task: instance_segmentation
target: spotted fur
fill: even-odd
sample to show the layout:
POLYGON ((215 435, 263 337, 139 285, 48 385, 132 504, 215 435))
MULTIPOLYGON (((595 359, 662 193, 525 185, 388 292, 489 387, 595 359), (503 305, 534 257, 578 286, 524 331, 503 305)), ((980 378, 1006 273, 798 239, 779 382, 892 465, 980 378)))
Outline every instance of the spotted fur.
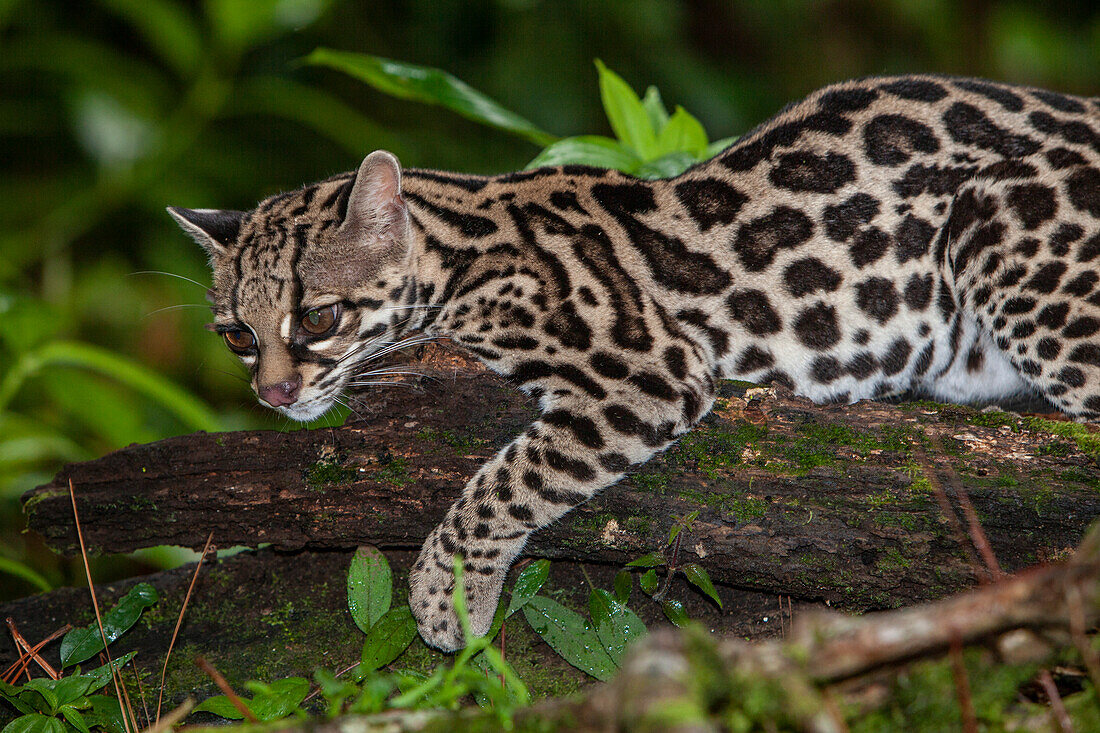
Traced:
POLYGON ((715 158, 671 180, 644 181, 613 171, 570 165, 486 178, 401 168, 387 152, 369 155, 358 171, 267 199, 251 212, 172 210, 183 226, 209 250, 214 272, 212 295, 217 330, 254 336, 255 348, 243 355, 258 393, 289 416, 305 420, 325 412, 376 358, 412 334, 450 337, 539 401, 542 417, 479 470, 426 542, 412 572, 410 602, 426 641, 443 649, 464 644, 450 601, 453 557, 464 556, 473 632, 488 630, 505 574, 532 534, 669 445, 709 411, 719 377, 781 383, 817 401, 851 401, 915 390, 943 400, 970 402, 1037 393, 1080 420, 1100 413, 1100 101, 984 81, 925 76, 865 79, 831 86, 788 108, 715 158), (303 313, 327 305, 340 310, 333 332, 318 336, 302 331, 303 313))

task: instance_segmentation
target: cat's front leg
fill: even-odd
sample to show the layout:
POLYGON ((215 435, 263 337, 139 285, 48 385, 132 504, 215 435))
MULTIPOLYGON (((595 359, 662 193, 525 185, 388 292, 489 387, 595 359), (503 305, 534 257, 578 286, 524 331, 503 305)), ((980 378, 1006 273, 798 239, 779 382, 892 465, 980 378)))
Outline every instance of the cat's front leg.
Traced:
POLYGON ((691 426, 710 406, 710 394, 696 387, 688 399, 675 392, 668 400, 639 395, 634 389, 612 390, 600 401, 570 395, 559 397, 529 429, 485 464, 467 485, 460 499, 450 508, 442 523, 429 535, 410 575, 410 604, 425 642, 446 651, 461 648, 465 642, 452 602, 454 557, 462 555, 471 631, 479 637, 489 631, 506 574, 533 532, 551 523, 605 487, 619 480, 629 466, 642 463, 691 426))

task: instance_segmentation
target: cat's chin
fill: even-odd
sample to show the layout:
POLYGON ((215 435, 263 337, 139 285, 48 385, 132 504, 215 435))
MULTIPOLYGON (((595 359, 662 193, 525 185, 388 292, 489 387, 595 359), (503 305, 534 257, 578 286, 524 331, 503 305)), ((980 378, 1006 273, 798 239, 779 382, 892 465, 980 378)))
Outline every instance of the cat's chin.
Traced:
POLYGON ((287 406, 281 406, 273 409, 288 417, 298 422, 305 423, 317 419, 330 410, 335 403, 333 400, 313 400, 304 404, 297 403, 287 406))

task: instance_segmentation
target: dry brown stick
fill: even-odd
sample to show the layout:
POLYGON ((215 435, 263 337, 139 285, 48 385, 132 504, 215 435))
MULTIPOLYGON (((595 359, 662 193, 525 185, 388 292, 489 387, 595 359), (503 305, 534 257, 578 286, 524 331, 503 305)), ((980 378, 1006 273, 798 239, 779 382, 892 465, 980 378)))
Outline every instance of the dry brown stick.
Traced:
POLYGON ((1044 668, 1039 675, 1039 681, 1051 705, 1051 717, 1062 733, 1074 733, 1074 726, 1055 683, 1049 670, 1044 668))
POLYGON ((249 722, 258 723, 259 721, 238 695, 234 692, 232 688, 216 668, 211 665, 203 656, 196 656, 195 662, 215 683, 222 691, 230 702, 249 722))
POLYGON ((936 474, 934 463, 930 459, 918 443, 914 443, 913 448, 914 455, 920 465, 923 473, 929 482, 943 515, 950 525, 958 545, 966 555, 975 577, 986 580, 992 577, 991 573, 983 566, 974 550, 972 543, 957 516, 943 487, 936 474))
MULTIPOLYGON (((946 468, 948 476, 968 524, 968 532, 971 541, 983 560, 995 581, 1002 578, 1004 574, 969 497, 968 493, 953 468, 949 464, 946 468)), ((940 456, 945 453, 941 441, 936 434, 929 435, 934 448, 940 456)))
POLYGON ((129 720, 125 713, 128 708, 128 701, 125 702, 121 691, 121 676, 115 668, 111 659, 108 648, 108 642, 104 629, 92 578, 77 507, 73 482, 69 478, 68 485, 72 506, 74 522, 94 611, 97 623, 104 646, 104 650, 108 663, 120 708, 124 712, 123 719, 125 733, 137 733, 137 727, 132 718, 132 709, 129 713, 129 720))
MULTIPOLYGON (((38 655, 39 651, 52 641, 68 632, 72 627, 69 623, 55 631, 32 647, 25 650, 15 662, 6 669, 0 677, 5 682, 12 683, 27 667, 31 661, 37 662, 54 679, 58 678, 57 673, 38 655)), ((7 623, 15 639, 15 643, 19 646, 26 643, 22 636, 16 629, 13 619, 8 618, 7 623)))
POLYGON ((952 668, 952 673, 956 688, 956 696, 959 704, 964 732, 969 733, 978 733, 978 726, 973 704, 969 680, 962 652, 962 642, 960 637, 954 636, 951 642, 949 654, 952 668))
POLYGON ((168 664, 190 599, 197 580, 202 563, 210 549, 214 533, 210 532, 196 565, 191 581, 183 601, 165 658, 160 681, 160 687, 157 704, 155 726, 159 724, 164 692, 164 685, 168 664))

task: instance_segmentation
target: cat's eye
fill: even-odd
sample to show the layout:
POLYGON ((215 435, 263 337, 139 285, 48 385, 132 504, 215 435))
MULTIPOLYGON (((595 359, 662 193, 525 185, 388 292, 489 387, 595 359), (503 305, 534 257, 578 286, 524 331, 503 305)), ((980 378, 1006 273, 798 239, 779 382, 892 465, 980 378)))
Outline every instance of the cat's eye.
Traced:
POLYGON ((326 307, 312 309, 303 316, 301 323, 302 328, 308 333, 312 335, 321 335, 331 330, 335 325, 339 315, 338 306, 334 304, 326 307))
POLYGON ((239 353, 247 352, 255 347, 255 338, 252 333, 246 330, 238 329, 224 331, 223 336, 227 345, 232 351, 239 353))

